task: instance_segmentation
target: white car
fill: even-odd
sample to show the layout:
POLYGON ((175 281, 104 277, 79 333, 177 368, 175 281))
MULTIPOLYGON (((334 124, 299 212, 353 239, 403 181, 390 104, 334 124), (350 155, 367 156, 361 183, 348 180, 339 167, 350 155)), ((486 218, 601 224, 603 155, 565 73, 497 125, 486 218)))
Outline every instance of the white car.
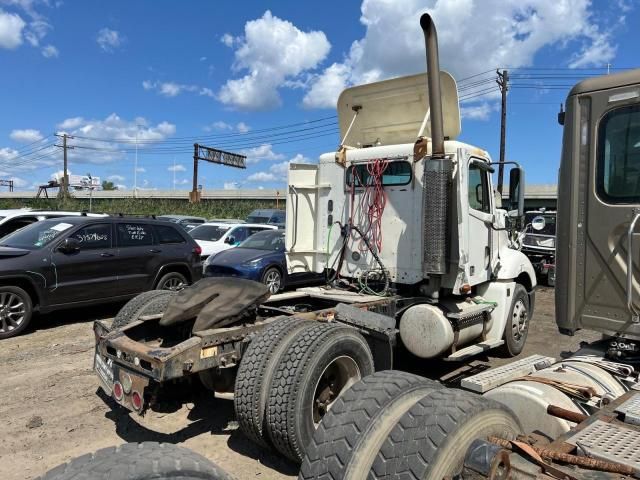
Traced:
POLYGON ((189 233, 196 241, 202 249, 202 260, 212 257, 222 251, 235 247, 255 233, 266 230, 273 230, 278 228, 274 225, 238 223, 209 222, 192 229, 189 233))
POLYGON ((65 211, 33 210, 26 207, 21 209, 14 209, 0 210, 0 238, 5 236, 19 229, 36 222, 51 218, 86 215, 94 217, 107 216, 107 214, 97 214, 73 211, 65 211))

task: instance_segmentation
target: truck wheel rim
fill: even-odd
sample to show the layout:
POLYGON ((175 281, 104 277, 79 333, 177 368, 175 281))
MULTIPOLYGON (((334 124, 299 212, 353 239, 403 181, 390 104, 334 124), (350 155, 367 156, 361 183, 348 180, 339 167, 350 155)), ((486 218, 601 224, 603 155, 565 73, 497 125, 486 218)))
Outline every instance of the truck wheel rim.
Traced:
POLYGON ((165 281, 162 287, 162 290, 166 290, 175 291, 182 290, 185 286, 183 281, 178 277, 171 277, 165 281))
POLYGON ((324 370, 316 386, 313 399, 312 418, 315 427, 317 428, 324 415, 328 412, 334 403, 341 394, 361 379, 361 375, 359 367, 353 358, 346 356, 341 356, 333 360, 324 370))
POLYGON ((23 323, 26 311, 24 303, 21 297, 16 294, 8 292, 4 292, 0 294, 0 333, 7 333, 19 327, 23 323))
POLYGON ((513 310, 512 321, 512 332, 513 338, 516 342, 520 342, 526 334, 528 326, 528 314, 526 306, 522 300, 518 300, 514 306, 513 310))
POLYGON ((281 282, 280 275, 277 271, 273 270, 267 273, 267 275, 265 279, 265 283, 269 289, 270 293, 274 294, 278 292, 280 289, 281 282))

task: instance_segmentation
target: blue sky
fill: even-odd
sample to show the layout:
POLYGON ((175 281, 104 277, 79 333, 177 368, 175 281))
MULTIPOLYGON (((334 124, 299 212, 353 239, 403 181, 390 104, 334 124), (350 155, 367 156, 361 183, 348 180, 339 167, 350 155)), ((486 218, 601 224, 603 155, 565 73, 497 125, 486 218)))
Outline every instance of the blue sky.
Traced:
POLYGON ((514 80, 508 98, 507 157, 525 165, 528 183, 555 183, 562 135, 555 117, 570 85, 585 76, 640 66, 637 48, 640 38, 640 6, 637 0, 598 1, 576 0, 367 0, 363 2, 237 1, 110 1, 0 0, 0 178, 12 178, 19 189, 33 189, 62 169, 62 156, 54 132, 71 133, 70 172, 76 174, 92 173, 130 190, 134 183, 135 144, 138 137, 137 188, 190 189, 193 141, 248 155, 248 169, 242 170, 200 163, 200 179, 205 189, 238 188, 283 188, 289 160, 314 162, 319 154, 334 149, 339 140, 335 123, 335 100, 343 87, 424 70, 424 49, 417 19, 425 10, 433 13, 439 32, 442 68, 451 71, 459 82, 463 116, 462 140, 486 148, 497 160, 499 143, 499 101, 494 69, 508 67, 514 80))

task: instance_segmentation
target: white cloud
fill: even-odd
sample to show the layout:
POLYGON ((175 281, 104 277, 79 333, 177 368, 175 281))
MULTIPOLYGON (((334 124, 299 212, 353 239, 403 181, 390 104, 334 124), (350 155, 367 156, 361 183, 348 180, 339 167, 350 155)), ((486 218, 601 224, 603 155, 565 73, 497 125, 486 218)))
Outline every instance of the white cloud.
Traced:
POLYGON ((433 16, 438 30, 441 68, 449 71, 457 78, 462 78, 484 71, 504 66, 516 67, 531 65, 536 54, 545 47, 565 48, 571 42, 584 42, 581 51, 573 58, 565 60, 572 66, 601 64, 611 59, 615 51, 602 27, 596 24, 597 18, 590 0, 526 0, 505 2, 501 0, 402 0, 398 1, 380 0, 364 0, 361 7, 361 22, 366 29, 364 36, 353 42, 343 61, 333 64, 311 80, 309 89, 303 101, 304 106, 334 108, 340 91, 347 86, 408 74, 423 72, 426 68, 423 35, 419 25, 419 17, 426 11, 433 16))
POLYGON ((47 45, 41 50, 42 55, 46 58, 57 58, 59 55, 59 51, 55 46, 51 45, 47 45))
POLYGON ((238 122, 235 126, 229 123, 222 121, 217 121, 213 123, 202 128, 207 132, 218 131, 225 131, 243 133, 248 133, 251 129, 248 125, 243 122, 238 122))
POLYGON ((23 30, 25 27, 26 23, 18 14, 5 12, 4 10, 0 9, 0 48, 11 49, 17 48, 19 46, 23 43, 23 30))
POLYGON ((13 184, 14 188, 23 188, 30 184, 29 183, 29 182, 19 177, 13 176, 8 179, 13 180, 13 184))
POLYGON ((168 167, 167 170, 171 172, 182 172, 186 171, 186 169, 184 165, 180 164, 176 164, 176 165, 168 167))
POLYGON ((19 153, 18 151, 7 147, 3 147, 5 148, 0 148, 0 161, 4 161, 12 159, 20 154, 19 153))
POLYGON ((116 175, 111 175, 107 177, 107 180, 114 182, 122 182, 126 179, 125 178, 124 176, 115 174, 116 175))
POLYGON ((33 143, 38 141, 44 138, 40 132, 40 131, 33 129, 14 129, 9 135, 11 139, 17 142, 24 143, 33 143))
POLYGON ((264 144, 260 146, 247 149, 240 150, 239 153, 246 156, 246 164, 253 164, 258 162, 262 160, 280 160, 284 158, 284 155, 273 152, 271 144, 264 144))
POLYGON ((165 140, 174 134, 176 129, 175 125, 165 121, 156 124, 152 124, 142 117, 126 120, 113 113, 104 119, 98 120, 75 117, 66 119, 58 124, 58 128, 75 137, 72 142, 76 148, 69 152, 71 161, 96 164, 108 163, 124 159, 126 154, 122 150, 132 150, 137 140, 139 155, 144 155, 144 150, 158 142, 165 140))
POLYGON ((236 126, 236 130, 241 133, 246 133, 250 131, 250 127, 246 124, 243 122, 239 122, 236 126))
POLYGON ((78 127, 83 124, 85 120, 84 119, 83 117, 74 117, 65 120, 57 125, 58 128, 62 130, 67 130, 74 129, 78 127))
POLYGON ((221 36, 220 40, 222 43, 228 47, 233 47, 234 43, 241 40, 241 39, 234 37, 230 34, 226 33, 221 36))
POLYGON ((177 185, 185 185, 190 183, 190 180, 186 179, 177 179, 174 184, 177 185))
POLYGON ((473 105, 465 106, 464 103, 461 107, 460 112, 463 119, 478 120, 488 120, 491 113, 494 109, 489 103, 485 102, 477 105, 473 105))
POLYGON ((170 98, 175 97, 185 92, 194 93, 198 95, 214 98, 215 96, 214 92, 210 88, 189 84, 181 84, 173 81, 165 82, 159 82, 147 80, 143 80, 142 85, 145 90, 153 90, 160 95, 170 98))
POLYGON ((289 160, 271 165, 268 172, 264 171, 255 173, 246 178, 248 182, 285 182, 287 179, 290 163, 302 163, 306 164, 311 163, 310 159, 301 154, 298 154, 289 160))
POLYGON ((40 42, 47 34, 53 27, 43 19, 39 18, 29 23, 29 24, 25 30, 24 37, 29 42, 31 46, 36 47, 40 46, 40 42))
POLYGON ((126 185, 122 184, 117 184, 114 186, 118 189, 116 190, 126 190, 128 187, 126 185))
POLYGON ((146 173, 146 169, 143 167, 138 167, 134 170, 138 173, 146 173))
POLYGON ((106 52, 111 53, 118 49, 124 44, 126 40, 124 36, 118 31, 107 28, 103 28, 99 30, 97 35, 96 40, 101 49, 106 52))
POLYGON ((223 186, 223 189, 226 190, 235 190, 239 188, 240 184, 237 182, 225 182, 223 186))
POLYGON ((233 70, 246 73, 243 77, 228 80, 218 93, 218 98, 222 103, 242 110, 264 110, 276 107, 282 103, 278 90, 284 83, 298 80, 301 74, 315 68, 326 58, 331 46, 324 33, 320 31, 303 32, 290 22, 274 16, 267 10, 261 18, 249 21, 245 25, 244 37, 234 39, 229 35, 225 35, 222 40, 227 46, 236 46, 233 70))
POLYGON ((269 182, 274 181, 276 180, 276 176, 274 174, 265 172, 258 172, 253 174, 252 174, 247 177, 247 181, 252 182, 269 182))

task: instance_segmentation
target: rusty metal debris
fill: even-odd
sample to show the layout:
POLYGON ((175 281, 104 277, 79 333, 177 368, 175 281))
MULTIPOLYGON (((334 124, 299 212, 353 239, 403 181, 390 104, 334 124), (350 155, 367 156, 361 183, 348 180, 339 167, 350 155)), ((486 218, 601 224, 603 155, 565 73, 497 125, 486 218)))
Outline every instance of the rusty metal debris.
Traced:
MULTIPOLYGON (((532 446, 523 442, 506 440, 495 436, 491 436, 486 439, 490 442, 510 450, 514 450, 514 447, 528 454, 538 461, 540 459, 545 458, 585 468, 632 476, 636 476, 639 472, 632 467, 618 463, 605 461, 561 452, 546 448, 532 446)), ((563 476, 569 476, 564 472, 562 472, 563 476)))

